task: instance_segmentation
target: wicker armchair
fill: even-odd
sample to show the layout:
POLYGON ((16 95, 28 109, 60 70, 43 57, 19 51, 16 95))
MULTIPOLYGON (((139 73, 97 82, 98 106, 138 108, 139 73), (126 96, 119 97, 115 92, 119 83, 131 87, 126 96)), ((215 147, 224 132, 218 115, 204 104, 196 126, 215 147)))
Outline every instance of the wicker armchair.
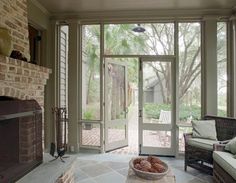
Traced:
POLYGON ((214 150, 215 152, 213 154, 213 179, 215 183, 236 183, 236 181, 224 168, 223 169, 221 165, 216 162, 214 157, 217 156, 217 152, 215 151, 220 151, 224 152, 225 147, 225 143, 223 144, 214 144, 214 150))
MULTIPOLYGON (((213 146, 211 150, 197 147, 189 144, 188 142, 192 137, 192 133, 186 133, 188 134, 184 134, 185 144, 185 171, 187 171, 187 166, 197 169, 206 173, 211 174, 213 173, 213 156, 212 158, 213 150, 213 146)), ((236 136, 236 119, 230 118, 221 117, 213 116, 206 116, 202 119, 212 119, 216 121, 216 126, 217 138, 219 141, 223 141, 231 139, 235 136, 236 136)))

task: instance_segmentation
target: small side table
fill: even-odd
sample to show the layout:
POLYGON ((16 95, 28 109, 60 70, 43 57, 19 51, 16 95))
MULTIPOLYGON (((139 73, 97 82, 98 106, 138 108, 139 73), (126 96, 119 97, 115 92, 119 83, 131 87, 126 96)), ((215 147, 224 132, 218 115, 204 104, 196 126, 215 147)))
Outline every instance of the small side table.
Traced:
POLYGON ((175 176, 172 174, 171 169, 168 173, 168 174, 161 179, 157 180, 149 180, 143 179, 135 175, 135 174, 131 168, 129 168, 127 177, 126 182, 127 183, 176 183, 175 176))

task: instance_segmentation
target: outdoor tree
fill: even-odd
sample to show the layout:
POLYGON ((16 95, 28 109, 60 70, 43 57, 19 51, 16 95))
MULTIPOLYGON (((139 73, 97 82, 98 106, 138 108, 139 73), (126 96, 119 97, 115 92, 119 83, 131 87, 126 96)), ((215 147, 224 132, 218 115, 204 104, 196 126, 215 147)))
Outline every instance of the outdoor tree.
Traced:
POLYGON ((218 115, 222 116, 226 116, 228 114, 226 113, 227 107, 227 24, 224 22, 218 22, 217 25, 217 84, 218 104, 218 115))
MULTIPOLYGON (((137 33, 131 30, 136 26, 133 24, 107 24, 104 28, 104 51, 106 55, 175 55, 174 46, 174 23, 152 23, 150 24, 141 24, 147 30, 142 33, 137 33)), ((201 30, 200 23, 190 23, 178 23, 179 34, 178 37, 179 56, 178 60, 179 60, 178 70, 179 74, 179 96, 180 104, 191 106, 199 106, 200 110, 201 92, 201 37, 201 30)), ((96 86, 91 83, 95 71, 98 67, 100 55, 100 33, 99 26, 91 26, 85 46, 83 54, 85 54, 87 63, 89 68, 88 72, 87 101, 89 101, 97 91, 92 88, 96 86)), ((164 104, 171 104, 171 87, 170 83, 171 79, 171 71, 170 64, 150 62, 149 65, 153 70, 159 86, 162 99, 164 104)), ((129 74, 131 81, 137 84, 137 74, 131 74, 137 72, 137 64, 129 64, 129 74)), ((217 45, 218 51, 222 55, 224 55, 226 51, 223 45, 224 43, 224 33, 219 33, 220 40, 217 45)), ((223 56, 218 56, 218 62, 224 64, 227 59, 223 56)), ((225 73, 220 73, 222 83, 224 83, 225 73)), ((219 31, 222 27, 218 27, 219 31)), ((224 87, 223 84, 220 86, 224 87)))
POLYGON ((84 26, 83 29, 82 56, 83 78, 83 89, 85 89, 84 94, 83 92, 83 97, 85 97, 83 105, 83 118, 90 120, 93 119, 99 119, 100 110, 99 112, 100 84, 99 80, 100 78, 100 27, 97 25, 94 25, 90 26, 84 26))
MULTIPOLYGON (((160 23, 156 24, 145 24, 141 25, 147 30, 142 33, 136 33, 131 30, 135 26, 131 24, 107 25, 105 31, 105 44, 106 42, 105 49, 106 54, 113 54, 120 55, 124 54, 151 55, 174 55, 174 23, 160 23)), ((179 90, 179 98, 182 99, 185 95, 190 87, 196 79, 200 74, 200 41, 200 23, 181 23, 179 27, 179 40, 180 44, 179 49, 179 68, 180 72, 179 83, 180 83, 179 90)), ((169 104, 171 101, 171 89, 170 82, 171 72, 170 65, 168 64, 150 62, 150 65, 156 73, 156 77, 159 81, 160 90, 163 99, 163 103, 169 104)))

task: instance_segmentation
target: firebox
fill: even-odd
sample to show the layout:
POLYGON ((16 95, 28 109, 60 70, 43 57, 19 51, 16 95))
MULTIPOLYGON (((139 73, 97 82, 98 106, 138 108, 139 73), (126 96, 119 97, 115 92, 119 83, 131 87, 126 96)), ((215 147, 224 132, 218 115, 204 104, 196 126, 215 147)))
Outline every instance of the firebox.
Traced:
POLYGON ((34 100, 20 100, 12 98, 6 97, 0 97, 0 182, 5 183, 14 182, 19 179, 37 166, 42 163, 42 112, 41 108, 38 103, 34 100))

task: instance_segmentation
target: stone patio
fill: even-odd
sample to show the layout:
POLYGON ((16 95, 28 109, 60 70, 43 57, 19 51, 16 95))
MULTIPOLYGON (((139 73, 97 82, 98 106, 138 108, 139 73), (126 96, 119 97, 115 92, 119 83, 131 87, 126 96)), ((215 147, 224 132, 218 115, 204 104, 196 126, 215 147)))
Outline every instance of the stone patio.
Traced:
MULTIPOLYGON (((118 154, 122 154, 137 155, 138 153, 138 106, 134 105, 129 113, 128 130, 128 146, 123 148, 112 151, 109 153, 118 154)), ((161 147, 170 147, 170 137, 168 133, 168 132, 145 131, 144 131, 144 145, 148 146, 161 147)), ((100 146, 100 126, 98 125, 93 125, 93 128, 89 130, 83 129, 82 132, 82 144, 85 145, 96 146, 100 146)), ((113 142, 116 141, 121 140, 125 137, 124 136, 125 131, 122 129, 110 129, 109 132, 109 142, 113 142)), ((183 151, 184 149, 184 144, 183 133, 180 132, 180 136, 179 140, 180 150, 183 151)))

